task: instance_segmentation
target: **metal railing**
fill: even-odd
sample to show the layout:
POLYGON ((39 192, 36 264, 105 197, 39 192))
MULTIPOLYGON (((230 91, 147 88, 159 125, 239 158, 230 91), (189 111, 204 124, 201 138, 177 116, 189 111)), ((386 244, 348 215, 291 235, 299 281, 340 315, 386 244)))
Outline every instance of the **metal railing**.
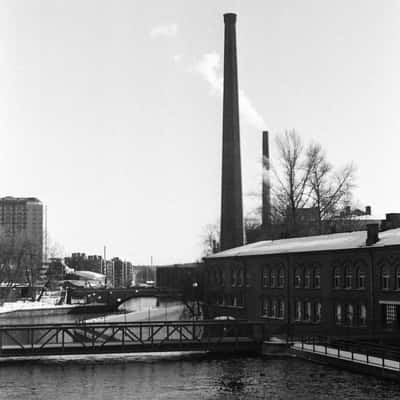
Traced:
POLYGON ((335 339, 317 336, 311 337, 302 337, 290 339, 294 349, 318 354, 368 365, 392 370, 400 372, 400 346, 384 345, 364 340, 354 341, 343 339, 335 339))
POLYGON ((0 326, 0 357, 61 354, 101 353, 124 352, 204 350, 219 351, 219 349, 230 348, 234 351, 259 346, 264 338, 264 331, 263 324, 244 321, 195 321, 153 321, 139 322, 56 324, 22 325, 0 326))

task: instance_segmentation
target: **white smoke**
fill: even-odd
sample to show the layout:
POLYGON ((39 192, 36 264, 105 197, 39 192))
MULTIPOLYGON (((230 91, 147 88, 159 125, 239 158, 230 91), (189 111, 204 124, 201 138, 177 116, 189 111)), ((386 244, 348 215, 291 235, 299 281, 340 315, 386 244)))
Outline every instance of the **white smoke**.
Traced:
POLYGON ((176 24, 171 24, 169 25, 161 25, 153 28, 150 32, 150 36, 153 37, 173 37, 177 35, 178 31, 178 25, 176 24))
MULTIPOLYGON (((213 93, 217 93, 221 95, 223 91, 223 82, 221 58, 219 54, 215 53, 208 53, 203 56, 199 63, 195 66, 195 70, 209 83, 212 89, 213 93)), ((249 124, 253 126, 258 130, 261 130, 265 128, 266 124, 262 116, 258 112, 244 91, 239 89, 239 108, 241 117, 249 124)))

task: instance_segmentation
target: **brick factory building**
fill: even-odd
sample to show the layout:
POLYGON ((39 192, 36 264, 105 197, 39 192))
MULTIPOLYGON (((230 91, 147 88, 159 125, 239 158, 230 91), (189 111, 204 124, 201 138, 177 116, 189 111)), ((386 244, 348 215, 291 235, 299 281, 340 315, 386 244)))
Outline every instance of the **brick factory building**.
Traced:
POLYGON ((264 321, 267 328, 274 334, 302 335, 315 334, 335 336, 382 336, 400 331, 400 228, 378 232, 378 224, 368 225, 368 232, 362 231, 258 242, 217 253, 205 258, 205 301, 208 317, 227 316, 251 320, 264 321))

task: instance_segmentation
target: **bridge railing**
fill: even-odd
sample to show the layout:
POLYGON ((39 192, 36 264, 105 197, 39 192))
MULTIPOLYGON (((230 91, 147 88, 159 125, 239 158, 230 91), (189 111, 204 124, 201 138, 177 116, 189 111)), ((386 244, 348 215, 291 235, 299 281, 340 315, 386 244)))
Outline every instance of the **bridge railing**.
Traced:
POLYGON ((400 346, 393 346, 376 343, 363 340, 349 340, 338 338, 334 338, 319 336, 311 336, 309 337, 303 337, 289 338, 292 344, 294 349, 305 351, 350 361, 393 370, 400 371, 400 346))
POLYGON ((165 346, 178 345, 196 348, 215 346, 228 343, 260 343, 264 338, 263 324, 255 322, 241 321, 214 321, 154 321, 103 323, 55 324, 20 325, 4 326, 0 327, 0 356, 24 354, 40 354, 52 352, 58 354, 80 349, 84 352, 100 352, 107 349, 116 348, 123 351, 145 348, 147 352, 149 348, 156 348, 162 350, 165 346))

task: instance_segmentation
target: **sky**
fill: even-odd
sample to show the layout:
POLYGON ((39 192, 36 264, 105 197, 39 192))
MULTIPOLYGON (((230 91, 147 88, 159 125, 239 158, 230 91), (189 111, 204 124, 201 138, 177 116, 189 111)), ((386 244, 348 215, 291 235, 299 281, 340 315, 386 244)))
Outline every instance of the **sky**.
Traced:
POLYGON ((222 109, 223 12, 238 13, 237 30, 243 188, 245 213, 255 205, 249 194, 261 188, 261 130, 269 130, 271 137, 271 158, 274 163, 274 137, 288 129, 295 129, 305 142, 318 141, 325 148, 329 159, 337 167, 353 161, 357 168, 355 198, 361 205, 372 205, 373 214, 384 216, 385 212, 400 212, 400 189, 397 183, 400 145, 400 2, 396 0, 332 0, 245 1, 107 0, 0 0, 0 196, 35 196, 48 206, 48 236, 68 253, 102 254, 106 245, 108 257, 118 256, 137 264, 164 264, 196 261, 202 254, 202 241, 205 225, 219 222, 220 212, 222 109))

